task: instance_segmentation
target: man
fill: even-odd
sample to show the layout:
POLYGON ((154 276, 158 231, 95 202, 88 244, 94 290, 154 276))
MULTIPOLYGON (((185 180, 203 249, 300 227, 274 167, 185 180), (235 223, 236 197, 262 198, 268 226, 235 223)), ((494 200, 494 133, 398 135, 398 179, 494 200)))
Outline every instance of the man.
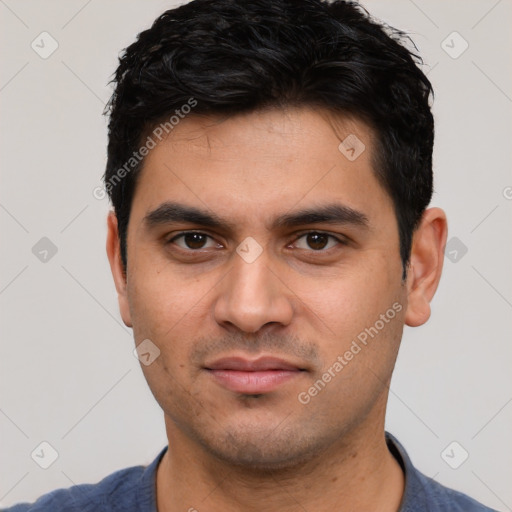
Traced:
POLYGON ((132 328, 144 375, 164 414, 169 444, 149 466, 124 469, 93 485, 80 485, 43 496, 35 504, 21 504, 9 510, 245 511, 482 511, 491 509, 422 475, 414 468, 403 446, 383 428, 389 387, 404 325, 419 326, 429 320, 431 300, 440 281, 447 230, 445 213, 438 208, 427 209, 432 193, 433 120, 429 105, 431 85, 416 63, 420 61, 400 43, 401 33, 374 23, 360 7, 341 1, 328 3, 317 0, 196 0, 164 14, 123 53, 115 78, 116 88, 110 104, 109 142, 105 186, 115 208, 108 218, 107 250, 124 323, 132 328))

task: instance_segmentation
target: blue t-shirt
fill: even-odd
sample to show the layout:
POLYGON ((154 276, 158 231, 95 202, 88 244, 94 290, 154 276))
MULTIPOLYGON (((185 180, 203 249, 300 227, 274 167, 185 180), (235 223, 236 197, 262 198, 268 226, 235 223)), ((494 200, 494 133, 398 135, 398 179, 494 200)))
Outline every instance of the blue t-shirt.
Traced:
MULTIPOLYGON (((64 489, 56 490, 42 496, 34 504, 22 503, 3 510, 6 512, 157 512, 156 501, 156 468, 168 448, 166 446, 148 467, 136 466, 120 470, 111 474, 96 484, 83 484, 64 489)), ((386 439, 388 447, 403 469, 405 476, 405 488, 399 512, 496 512, 464 494, 448 488, 428 478, 415 468, 402 445, 390 434, 386 432, 386 439)))

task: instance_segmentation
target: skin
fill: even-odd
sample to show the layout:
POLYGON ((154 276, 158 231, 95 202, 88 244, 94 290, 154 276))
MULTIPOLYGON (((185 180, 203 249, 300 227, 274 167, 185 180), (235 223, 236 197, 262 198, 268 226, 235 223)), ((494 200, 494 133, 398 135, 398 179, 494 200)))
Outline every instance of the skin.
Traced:
POLYGON ((149 338, 161 352, 150 366, 140 365, 154 395, 164 412, 169 448, 157 470, 158 511, 260 511, 263 503, 267 511, 398 511, 404 488, 403 472, 385 444, 384 423, 389 385, 405 324, 418 327, 430 318, 430 302, 440 281, 447 230, 446 216, 440 208, 428 208, 415 232, 407 280, 403 283, 397 224, 391 199, 372 173, 373 132, 364 124, 354 119, 335 118, 317 109, 262 110, 228 118, 188 116, 147 156, 135 191, 128 228, 127 273, 123 274, 115 213, 108 216, 107 250, 124 323, 133 329, 136 345, 149 338), (235 355, 251 359, 263 355, 279 356, 304 370, 271 391, 254 396, 225 389, 203 368, 216 358, 235 355), (319 223, 290 228, 270 227, 271 220, 280 215, 332 203, 342 204, 365 214, 369 225, 319 223), (144 217, 168 200, 205 210, 234 223, 230 228, 209 228, 189 221, 149 227, 144 217), (395 304, 403 307, 306 405, 298 400, 350 347, 353 340, 395 304), (339 142, 354 133, 367 149, 352 162, 338 150, 339 142), (258 258, 249 264, 235 250, 246 237, 253 237, 263 249, 258 258), (187 229, 206 234, 198 241, 175 237, 187 229), (322 232, 338 238, 321 238, 318 246, 305 233, 322 232))

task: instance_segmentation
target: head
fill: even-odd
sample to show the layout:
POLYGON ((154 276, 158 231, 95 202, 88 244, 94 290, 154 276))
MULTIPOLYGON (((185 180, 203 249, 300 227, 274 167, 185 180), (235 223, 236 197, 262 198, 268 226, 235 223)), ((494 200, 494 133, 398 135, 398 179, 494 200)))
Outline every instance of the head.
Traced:
POLYGON ((151 389, 165 413, 168 429, 179 432, 212 454, 235 463, 266 467, 284 466, 313 456, 359 425, 383 423, 387 390, 405 322, 417 326, 429 319, 429 303, 440 279, 446 224, 442 210, 426 210, 432 195, 433 120, 429 104, 431 85, 418 66, 420 60, 403 45, 402 33, 376 23, 355 3, 312 0, 197 0, 164 13, 125 50, 114 78, 115 90, 109 105, 109 139, 105 186, 112 202, 107 247, 124 322, 133 328, 136 344, 148 339, 158 356, 143 369, 151 389), (294 369, 279 385, 252 390, 227 383, 215 368, 220 360, 233 357, 246 360, 275 357, 294 369), (290 436, 297 441, 295 449, 289 449, 290 436))

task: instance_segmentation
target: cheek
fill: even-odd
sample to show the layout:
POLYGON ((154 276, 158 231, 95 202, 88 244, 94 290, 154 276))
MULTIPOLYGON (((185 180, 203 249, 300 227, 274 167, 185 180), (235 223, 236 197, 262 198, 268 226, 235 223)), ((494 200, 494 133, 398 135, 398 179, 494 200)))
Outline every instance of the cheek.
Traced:
POLYGON ((152 270, 145 272, 138 272, 134 278, 128 281, 128 294, 135 338, 137 342, 148 337, 160 346, 162 350, 174 350, 178 345, 171 340, 181 339, 180 347, 185 346, 187 339, 193 339, 201 323, 197 316, 204 316, 203 300, 208 300, 208 290, 212 288, 198 278, 183 280, 177 275, 168 270, 163 270, 158 273, 152 270))
MULTIPOLYGON (((323 321, 319 324, 322 330, 316 334, 317 344, 322 353, 323 367, 319 373, 313 377, 313 382, 327 378, 330 382, 321 392, 324 402, 336 407, 342 402, 350 411, 362 410, 377 399, 384 389, 393 369, 400 342, 403 325, 403 307, 400 301, 400 293, 394 279, 390 279, 385 275, 368 272, 350 276, 346 275, 337 281, 331 281, 320 291, 303 298, 309 309, 310 318, 317 316, 323 321)), ((318 408, 322 400, 317 401, 318 408)))
POLYGON ((366 268, 355 271, 345 272, 322 282, 321 286, 303 279, 298 279, 293 287, 304 304, 304 313, 312 318, 317 317, 322 321, 314 320, 324 331, 326 335, 339 341, 350 339, 361 331, 373 324, 377 319, 389 309, 399 296, 399 281, 386 269, 377 269, 366 268))

